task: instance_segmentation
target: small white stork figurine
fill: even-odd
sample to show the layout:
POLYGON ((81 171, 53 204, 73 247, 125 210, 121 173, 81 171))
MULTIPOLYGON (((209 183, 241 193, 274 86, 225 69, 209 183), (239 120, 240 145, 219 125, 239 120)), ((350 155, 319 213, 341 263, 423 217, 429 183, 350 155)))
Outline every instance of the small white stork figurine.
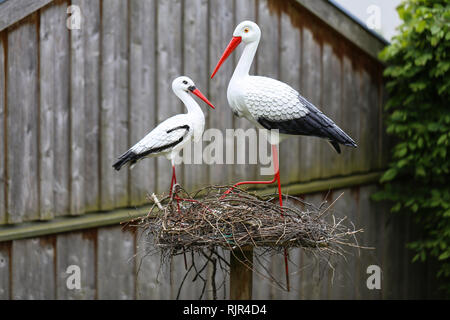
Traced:
MULTIPOLYGON (((244 117, 261 129, 277 129, 280 134, 280 140, 291 135, 298 135, 313 136, 327 139, 339 154, 340 152, 340 144, 356 147, 355 142, 330 119, 326 116, 311 103, 290 86, 282 82, 267 77, 255 76, 250 76, 249 71, 255 55, 261 36, 261 30, 256 23, 249 21, 243 21, 235 29, 231 40, 224 52, 211 76, 212 79, 225 60, 241 42, 245 45, 243 52, 229 83, 227 91, 227 99, 234 114, 239 117, 244 117)), ((237 183, 233 186, 247 184, 267 184, 278 183, 279 203, 281 207, 283 206, 279 171, 278 154, 276 143, 273 139, 268 139, 272 146, 272 153, 274 165, 274 178, 270 181, 245 181, 237 183)), ((285 248, 285 261, 287 289, 289 290, 288 261, 287 251, 285 248)), ((234 188, 230 188, 224 195, 228 194, 234 188)))
POLYGON ((204 130, 205 122, 205 117, 200 107, 190 94, 191 93, 197 96, 214 109, 214 107, 208 100, 196 87, 193 81, 189 78, 185 76, 181 76, 172 81, 172 90, 182 101, 187 108, 188 112, 184 114, 178 114, 162 122, 142 139, 138 142, 122 155, 118 159, 113 165, 116 170, 120 170, 123 165, 129 164, 132 169, 136 162, 145 158, 163 155, 172 162, 172 177, 170 190, 171 195, 173 187, 176 182, 174 159, 176 155, 183 147, 187 143, 193 139, 196 143, 201 138, 204 130))

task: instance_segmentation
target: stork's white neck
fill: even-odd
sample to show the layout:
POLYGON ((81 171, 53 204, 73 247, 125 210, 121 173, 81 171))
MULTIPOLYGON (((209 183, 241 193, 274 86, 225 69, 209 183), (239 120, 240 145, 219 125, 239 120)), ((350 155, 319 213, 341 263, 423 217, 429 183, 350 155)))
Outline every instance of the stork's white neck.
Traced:
POLYGON ((190 94, 183 90, 179 90, 181 91, 175 92, 175 93, 185 105, 188 111, 188 114, 198 115, 202 115, 203 117, 203 112, 198 104, 193 98, 190 94))
POLYGON ((243 52, 241 56, 233 74, 232 78, 236 79, 244 77, 249 75, 249 71, 251 67, 253 61, 258 47, 259 41, 259 39, 256 40, 245 45, 243 52))

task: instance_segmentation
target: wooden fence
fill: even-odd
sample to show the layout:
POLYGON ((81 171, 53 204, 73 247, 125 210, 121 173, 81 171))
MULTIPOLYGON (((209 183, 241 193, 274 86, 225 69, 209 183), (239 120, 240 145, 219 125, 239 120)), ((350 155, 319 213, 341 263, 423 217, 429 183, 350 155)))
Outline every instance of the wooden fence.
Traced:
MULTIPOLYGON (((345 148, 339 156, 325 142, 312 138, 294 138, 281 143, 281 178, 286 190, 293 194, 347 188, 341 209, 369 232, 364 234, 367 245, 377 245, 377 250, 337 265, 333 283, 330 274, 323 268, 311 268, 311 278, 301 267, 298 282, 300 290, 287 295, 291 298, 362 298, 421 297, 433 292, 433 284, 426 291, 409 283, 416 276, 422 279, 417 284, 424 287, 431 276, 417 275, 409 263, 410 254, 404 247, 411 224, 391 223, 385 209, 369 202, 369 198, 380 172, 386 164, 389 148, 384 132, 381 114, 384 97, 381 63, 376 59, 376 53, 384 44, 325 1, 231 0, 222 1, 192 0, 88 0, 22 0, 20 10, 9 0, 0 5, 0 226, 0 270, 0 298, 173 298, 178 271, 170 273, 170 279, 158 285, 155 281, 156 260, 150 260, 137 276, 133 255, 139 253, 137 237, 128 231, 122 233, 119 226, 102 228, 127 216, 116 210, 145 205, 147 193, 167 191, 170 181, 170 165, 166 159, 154 159, 139 163, 134 170, 113 171, 112 164, 115 159, 159 122, 184 110, 169 86, 175 76, 188 75, 216 106, 214 111, 204 109, 208 128, 250 128, 249 122, 232 117, 226 98, 226 88, 240 52, 232 57, 212 81, 209 76, 228 41, 236 24, 245 19, 257 21, 263 34, 252 72, 277 78, 290 84, 325 112, 359 144, 358 149, 345 148), (364 290, 366 264, 383 264, 385 278, 381 292, 364 290), (67 292, 64 281, 66 264, 79 264, 84 271, 82 292, 67 292), (66 25, 68 5, 78 5, 81 10, 81 30, 69 30, 66 25)), ((180 165, 179 180, 188 190, 207 184, 224 184, 258 177, 257 165, 238 165, 180 165)), ((254 284, 265 287, 254 291, 257 298, 280 298, 285 296, 263 280, 254 284)), ((292 255, 302 267, 311 261, 299 249, 292 255)), ((184 297, 196 298, 199 288, 193 288, 184 297)), ((278 268, 276 260, 271 260, 270 268, 278 268)))

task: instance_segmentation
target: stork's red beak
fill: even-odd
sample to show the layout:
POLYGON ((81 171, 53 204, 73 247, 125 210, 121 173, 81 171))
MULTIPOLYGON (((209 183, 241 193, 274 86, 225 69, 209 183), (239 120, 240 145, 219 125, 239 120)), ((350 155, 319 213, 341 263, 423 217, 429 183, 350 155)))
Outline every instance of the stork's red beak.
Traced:
POLYGON ((214 71, 211 76, 211 80, 212 79, 219 69, 223 63, 235 49, 240 43, 241 43, 242 39, 241 37, 233 37, 228 45, 219 61, 216 66, 214 71))
POLYGON ((191 92, 201 99, 212 108, 215 109, 215 108, 212 104, 195 86, 192 86, 188 88, 191 92))

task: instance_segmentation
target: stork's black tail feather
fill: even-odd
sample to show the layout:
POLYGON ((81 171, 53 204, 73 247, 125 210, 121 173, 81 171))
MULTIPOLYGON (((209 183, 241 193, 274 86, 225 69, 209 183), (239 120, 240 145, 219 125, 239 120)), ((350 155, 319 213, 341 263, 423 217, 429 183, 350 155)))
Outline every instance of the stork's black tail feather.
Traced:
POLYGON ((114 169, 118 171, 120 170, 122 166, 129 162, 132 164, 136 162, 137 158, 137 154, 129 150, 126 152, 118 158, 118 159, 113 165, 114 169))

